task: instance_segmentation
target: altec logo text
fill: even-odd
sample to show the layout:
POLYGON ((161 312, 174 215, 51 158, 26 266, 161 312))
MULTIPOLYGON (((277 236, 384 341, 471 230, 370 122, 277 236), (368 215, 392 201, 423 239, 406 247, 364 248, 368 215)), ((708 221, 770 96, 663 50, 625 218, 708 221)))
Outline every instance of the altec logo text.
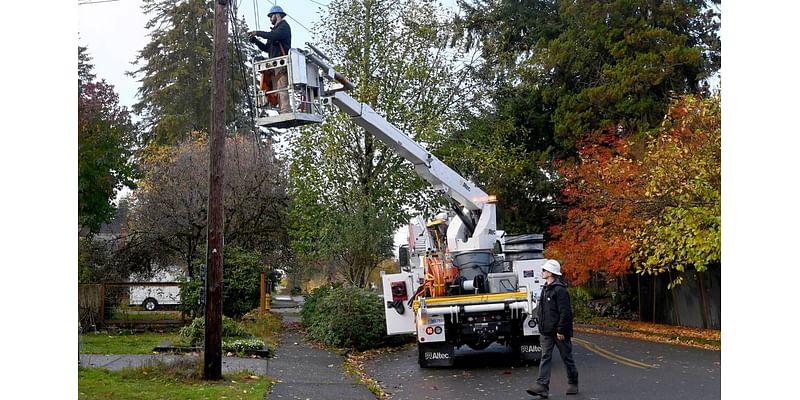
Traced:
POLYGON ((431 360, 448 359, 450 358, 450 354, 448 353, 434 352, 425 352, 423 357, 427 360, 431 360))

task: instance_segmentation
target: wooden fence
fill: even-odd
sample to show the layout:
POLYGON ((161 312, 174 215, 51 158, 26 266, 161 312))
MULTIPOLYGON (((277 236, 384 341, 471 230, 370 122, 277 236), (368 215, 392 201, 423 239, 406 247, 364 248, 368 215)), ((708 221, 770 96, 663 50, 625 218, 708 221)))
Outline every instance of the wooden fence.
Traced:
POLYGON ((131 288, 136 287, 156 287, 160 288, 175 287, 180 287, 181 283, 177 282, 113 282, 113 283, 79 284, 78 296, 79 322, 83 331, 95 330, 112 326, 139 329, 173 328, 182 326, 187 323, 186 315, 174 305, 162 306, 160 310, 150 311, 143 309, 141 304, 131 304, 130 298, 131 288))

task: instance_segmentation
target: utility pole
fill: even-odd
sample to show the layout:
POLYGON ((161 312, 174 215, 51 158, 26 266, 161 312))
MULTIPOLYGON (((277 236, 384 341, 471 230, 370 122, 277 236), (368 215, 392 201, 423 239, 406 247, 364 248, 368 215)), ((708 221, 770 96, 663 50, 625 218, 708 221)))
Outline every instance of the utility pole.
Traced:
POLYGON ((228 0, 217 0, 215 4, 213 45, 212 102, 209 187, 207 261, 204 363, 203 371, 205 380, 222 380, 222 294, 224 230, 223 190, 225 155, 225 90, 227 35, 227 12, 228 0))

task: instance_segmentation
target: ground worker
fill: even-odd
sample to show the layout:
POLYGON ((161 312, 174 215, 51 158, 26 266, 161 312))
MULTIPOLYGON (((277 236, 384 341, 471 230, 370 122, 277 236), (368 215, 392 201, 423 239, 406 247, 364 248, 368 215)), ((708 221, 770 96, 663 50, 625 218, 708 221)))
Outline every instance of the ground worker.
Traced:
POLYGON ((568 380, 567 395, 578 394, 578 372, 572 355, 573 315, 569 295, 565 284, 561 280, 560 262, 551 259, 546 261, 542 268, 542 276, 547 282, 542 288, 538 306, 537 306, 542 353, 537 381, 531 388, 527 389, 527 393, 545 398, 549 396, 549 388, 553 348, 557 347, 565 366, 568 380))

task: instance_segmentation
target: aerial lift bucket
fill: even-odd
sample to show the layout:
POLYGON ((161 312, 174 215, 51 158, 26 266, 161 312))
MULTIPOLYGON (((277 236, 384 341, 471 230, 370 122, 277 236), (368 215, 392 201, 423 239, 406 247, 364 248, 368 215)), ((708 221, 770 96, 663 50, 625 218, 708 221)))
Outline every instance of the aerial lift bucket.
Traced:
POLYGON ((280 128, 289 128, 314 123, 321 123, 323 119, 320 96, 324 90, 322 80, 315 65, 308 65, 305 53, 298 49, 292 48, 287 55, 254 62, 254 80, 256 88, 256 106, 257 112, 256 125, 265 127, 280 128), (287 103, 281 108, 281 101, 287 103), (278 77, 284 77, 282 82, 278 77))

